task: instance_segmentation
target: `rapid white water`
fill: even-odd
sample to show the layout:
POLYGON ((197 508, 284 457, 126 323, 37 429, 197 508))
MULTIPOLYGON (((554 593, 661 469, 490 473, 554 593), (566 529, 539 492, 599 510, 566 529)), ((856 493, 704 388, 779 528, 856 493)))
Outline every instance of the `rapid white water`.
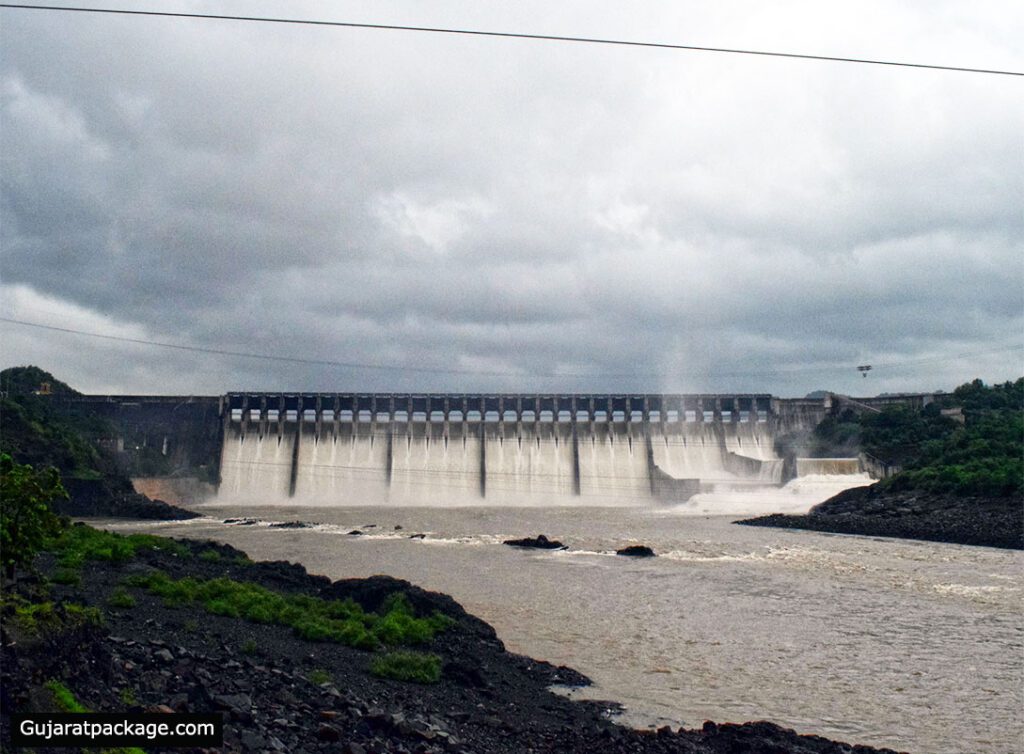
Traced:
POLYGON ((700 493, 685 503, 673 508, 673 512, 683 515, 705 514, 709 515, 753 516, 773 513, 802 514, 807 512, 815 505, 846 489, 872 484, 873 480, 865 473, 852 474, 819 474, 799 477, 780 487, 767 487, 753 488, 725 483, 715 486, 713 491, 700 493))

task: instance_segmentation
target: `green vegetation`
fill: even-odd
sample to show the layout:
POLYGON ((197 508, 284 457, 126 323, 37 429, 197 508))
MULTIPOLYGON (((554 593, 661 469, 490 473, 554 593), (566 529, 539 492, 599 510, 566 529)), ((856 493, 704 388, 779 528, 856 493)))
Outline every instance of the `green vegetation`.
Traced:
POLYGON ((966 495, 1014 496, 1024 492, 1024 377, 1016 381, 990 386, 978 379, 960 386, 951 394, 919 411, 903 406, 889 407, 879 413, 856 415, 848 410, 821 423, 815 431, 816 448, 851 445, 887 463, 903 466, 902 472, 880 483, 883 489, 954 493, 966 495), (962 423, 942 414, 942 409, 961 408, 964 419, 962 423))
POLYGON ((134 706, 138 703, 133 689, 129 687, 124 687, 119 694, 119 698, 124 705, 129 707, 134 706))
POLYGON ((829 415, 814 429, 808 454, 811 457, 849 457, 857 455, 860 449, 861 437, 861 425, 858 415, 849 408, 836 415, 829 415))
POLYGON ((51 694, 56 705, 61 711, 71 713, 86 713, 91 711, 77 700, 72 692, 62 682, 55 680, 50 680, 43 685, 51 694))
POLYGON ((51 543, 48 548, 57 553, 59 565, 69 569, 79 569, 86 561, 95 560, 117 563, 123 563, 133 559, 140 550, 161 550, 182 557, 189 555, 188 548, 172 539, 152 535, 140 534, 122 535, 84 525, 76 525, 65 530, 62 535, 51 543))
POLYGON ((257 642, 251 638, 243 642, 240 648, 241 653, 250 656, 255 655, 258 650, 257 642))
POLYGON ((48 383, 51 395, 81 395, 65 383, 57 379, 51 374, 35 366, 5 368, 0 374, 0 391, 9 395, 31 395, 40 390, 44 383, 48 383))
POLYGON ((55 606, 53 602, 32 603, 22 602, 15 605, 13 620, 18 627, 27 634, 37 638, 52 639, 71 631, 90 626, 98 626, 102 624, 102 616, 97 608, 85 607, 72 603, 55 606))
POLYGON ((108 600, 108 605, 115 608, 120 608, 124 609, 134 607, 136 603, 135 598, 122 587, 117 587, 112 593, 108 600))
POLYGON ((50 503, 55 500, 68 497, 56 468, 37 470, 26 464, 18 464, 5 452, 0 457, 0 554, 7 578, 12 578, 17 567, 28 566, 49 539, 59 534, 65 523, 50 509, 50 503))
POLYGON ((78 586, 81 582, 81 575, 76 569, 68 568, 58 568, 50 580, 54 583, 71 586, 78 586))
POLYGON ((210 549, 212 550, 205 550, 199 554, 199 559, 209 562, 219 562, 223 559, 221 555, 218 551, 210 549))
POLYGON ((8 453, 15 461, 37 467, 54 466, 66 480, 102 480, 110 492, 132 492, 128 478, 121 474, 112 455, 99 449, 97 441, 117 436, 113 426, 105 420, 69 407, 54 406, 61 396, 78 395, 75 391, 38 367, 17 367, 0 371, 0 410, 4 418, 4 430, 0 438, 0 452, 8 453), (49 383, 52 395, 36 394, 43 383, 49 383))
POLYGON ((298 636, 308 640, 334 642, 357 648, 371 650, 379 647, 427 643, 438 633, 454 623, 452 619, 437 612, 428 617, 416 617, 406 597, 399 593, 391 595, 384 603, 381 614, 365 612, 354 600, 325 600, 310 596, 281 594, 252 583, 223 578, 205 580, 192 578, 172 579, 165 573, 157 571, 147 575, 129 578, 127 582, 163 598, 168 605, 197 604, 214 614, 243 618, 252 622, 290 626, 298 636))
POLYGON ((441 671, 441 659, 438 655, 409 651, 395 651, 386 653, 373 657, 370 665, 371 673, 375 676, 403 681, 426 684, 435 683, 440 679, 441 671))
MULTIPOLYGON (((88 713, 93 711, 81 704, 70 689, 64 683, 52 678, 43 685, 50 693, 56 706, 63 712, 76 713, 88 713)), ((142 749, 135 747, 120 747, 116 748, 101 749, 100 754, 146 754, 142 749)), ((130 689, 124 689, 122 693, 122 701, 124 701, 126 692, 134 699, 130 689)))
POLYGON ((307 680, 316 685, 321 685, 330 682, 332 679, 331 675, 326 671, 322 669, 315 669, 307 675, 307 680))

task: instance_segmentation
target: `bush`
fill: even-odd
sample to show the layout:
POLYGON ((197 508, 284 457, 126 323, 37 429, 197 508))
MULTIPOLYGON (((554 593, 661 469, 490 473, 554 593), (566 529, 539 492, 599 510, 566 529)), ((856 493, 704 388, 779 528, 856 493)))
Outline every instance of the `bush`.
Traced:
POLYGON ((372 674, 379 677, 409 682, 428 684, 436 683, 440 679, 441 671, 441 658, 434 654, 429 654, 407 651, 396 651, 376 656, 372 659, 370 667, 372 674))
POLYGON ((61 483, 59 473, 50 467, 38 471, 27 465, 15 463, 9 454, 1 454, 0 460, 0 553, 4 569, 8 578, 13 577, 16 568, 29 565, 46 542, 60 533, 64 525, 62 521, 50 508, 50 502, 67 497, 67 493, 61 483))

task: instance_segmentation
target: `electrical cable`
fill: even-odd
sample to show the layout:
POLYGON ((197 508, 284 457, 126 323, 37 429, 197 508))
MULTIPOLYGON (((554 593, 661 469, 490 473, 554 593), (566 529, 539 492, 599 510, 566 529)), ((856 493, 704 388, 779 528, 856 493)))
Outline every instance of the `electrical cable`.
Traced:
MULTIPOLYGON (((4 323, 112 341, 216 355, 318 366, 326 366, 346 369, 402 372, 424 374, 453 374, 478 376, 556 379, 609 379, 664 378, 664 373, 642 372, 614 373, 571 373, 531 371, 528 375, 524 372, 461 369, 454 367, 430 367, 388 364, 373 364, 297 357, 178 344, 92 332, 0 316, 0 323, 4 323)), ((717 371, 717 375, 725 377, 760 377, 796 373, 836 373, 850 369, 849 364, 824 366, 792 365, 752 371, 717 371)), ((1024 351, 1024 346, 1015 345, 939 357, 901 362, 883 362, 874 365, 875 369, 895 368, 905 365, 944 362, 1009 351, 1024 351)), ((673 376, 704 376, 705 371, 672 370, 673 376)))
POLYGON ((618 46, 782 58, 821 62, 835 62, 995 75, 1024 76, 1024 72, 1000 69, 980 68, 861 58, 759 50, 702 46, 605 38, 476 30, 471 29, 365 23, 272 17, 117 9, 113 8, 81 7, 0 3, 0 8, 118 15, 178 19, 211 20, 331 27, 371 30, 398 31, 552 42, 618 46))

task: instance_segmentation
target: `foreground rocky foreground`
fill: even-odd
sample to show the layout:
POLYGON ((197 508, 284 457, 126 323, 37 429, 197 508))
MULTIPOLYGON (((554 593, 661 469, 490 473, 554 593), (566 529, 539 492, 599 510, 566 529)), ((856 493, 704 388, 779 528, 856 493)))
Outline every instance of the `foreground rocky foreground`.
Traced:
MULTIPOLYGON (((708 722, 693 730, 636 731, 612 722, 613 704, 572 701, 549 690, 552 685, 585 685, 588 680, 574 671, 508 653, 490 626, 465 612, 453 599, 387 577, 331 582, 290 563, 252 563, 238 550, 214 543, 184 541, 176 551, 143 548, 122 563, 86 559, 77 570, 78 583, 49 554, 39 558, 42 574, 68 583, 61 585, 40 577, 23 578, 5 587, 2 659, 2 703, 4 712, 59 710, 55 697, 46 690, 47 681, 61 681, 85 708, 95 711, 221 711, 225 717, 225 752, 324 752, 664 752, 780 754, 846 754, 890 751, 833 742, 816 736, 802 736, 767 722, 718 725, 708 722), (433 683, 415 683, 379 677, 371 672, 372 652, 330 642, 302 639, 289 627, 211 613, 195 603, 175 606, 135 585, 158 570, 171 580, 189 576, 200 580, 224 577, 255 584, 283 595, 307 595, 325 600, 352 598, 367 611, 379 611, 394 592, 404 593, 417 616, 440 612, 452 619, 424 648, 441 658, 440 679, 433 683), (52 630, 40 619, 33 629, 20 620, 46 599, 65 627, 52 630), (100 622, 66 620, 72 603, 98 607, 100 622)), ((4 714, 0 746, 9 752, 9 718, 4 714)))
POLYGON ((1018 497, 987 497, 902 491, 888 492, 876 485, 848 489, 816 506, 806 515, 774 514, 738 522, 747 525, 803 529, 828 532, 916 539, 961 544, 1017 549, 1024 549, 1024 501, 1018 497))

